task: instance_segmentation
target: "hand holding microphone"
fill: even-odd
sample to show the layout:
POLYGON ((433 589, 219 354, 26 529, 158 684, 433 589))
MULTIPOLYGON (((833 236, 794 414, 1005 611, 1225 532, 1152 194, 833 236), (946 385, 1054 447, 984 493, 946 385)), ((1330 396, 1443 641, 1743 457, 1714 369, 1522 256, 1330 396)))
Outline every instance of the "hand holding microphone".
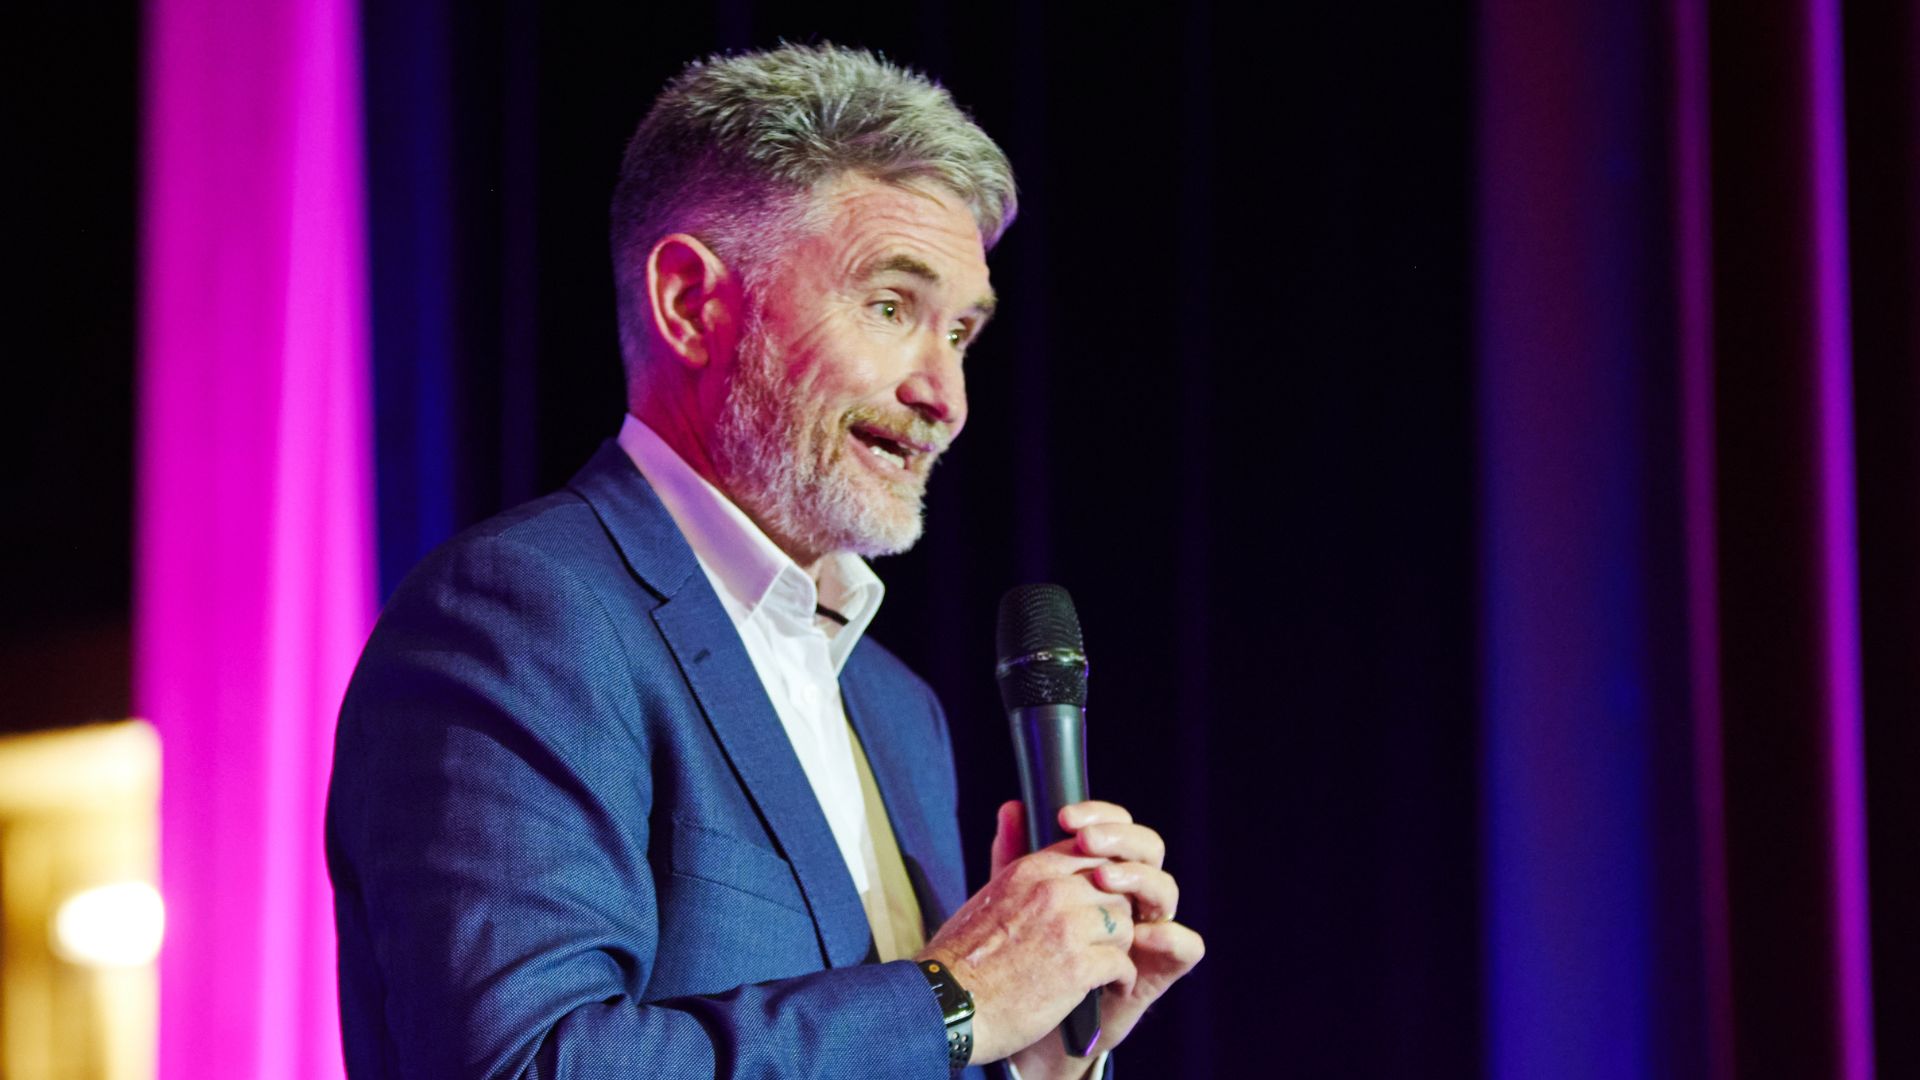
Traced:
POLYGON ((1025 802, 1002 805, 993 851, 992 878, 937 933, 920 956, 945 961, 975 998, 974 1063, 1014 1056, 1024 1078, 1084 1075, 1087 1055, 1109 1049, 1125 1037, 1146 1007, 1199 960, 1204 948, 1197 934, 1173 921, 1179 888, 1161 866, 1165 848, 1157 832, 1134 823, 1124 807, 1085 799, 1084 716, 1086 666, 1076 617, 1065 590, 1051 585, 1016 588, 1003 599, 999 632, 999 683, 1014 735, 1025 802))
MULTIPOLYGON (((1085 756, 1085 708, 1088 667, 1077 613, 1065 588, 1045 584, 1017 587, 1003 596, 998 613, 996 678, 1011 727, 1021 786, 1029 850, 1037 851, 1068 836, 1058 819, 1063 807, 1087 800, 1085 756)), ((1060 1027, 1065 1050, 1072 1056, 1087 1056, 1100 1037, 1100 990, 1096 986, 1067 1016, 1060 1027)))

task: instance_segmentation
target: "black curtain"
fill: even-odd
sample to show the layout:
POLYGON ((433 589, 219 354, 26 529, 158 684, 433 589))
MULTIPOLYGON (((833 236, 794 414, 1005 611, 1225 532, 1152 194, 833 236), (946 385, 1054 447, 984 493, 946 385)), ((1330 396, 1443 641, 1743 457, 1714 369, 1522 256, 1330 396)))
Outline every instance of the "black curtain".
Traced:
POLYGON ((969 358, 970 428, 934 481, 923 544, 878 566, 890 593, 872 632, 932 680, 953 716, 973 881, 982 879, 994 806, 1017 787, 991 678, 993 605, 1002 589, 1025 580, 1059 580, 1077 596, 1093 661, 1089 719, 1093 788, 1168 833, 1186 919, 1209 937, 1210 957, 1128 1044, 1133 1075, 1456 1075, 1478 1072, 1472 411, 1468 314, 1471 130, 1468 15, 1439 5, 1393 16, 1322 5, 1230 14, 1199 5, 1118 11, 1008 4, 720 5, 716 10, 579 8, 510 3, 366 10, 384 579, 390 584, 441 534, 564 480, 618 424, 623 404, 605 237, 606 205, 623 142, 662 83, 686 61, 721 49, 820 39, 868 47, 936 76, 1011 154, 1023 190, 1023 215, 990 259, 1003 314, 969 358), (448 298, 424 332, 417 296, 424 273, 448 298), (457 499, 424 522, 419 489, 436 484, 457 499))

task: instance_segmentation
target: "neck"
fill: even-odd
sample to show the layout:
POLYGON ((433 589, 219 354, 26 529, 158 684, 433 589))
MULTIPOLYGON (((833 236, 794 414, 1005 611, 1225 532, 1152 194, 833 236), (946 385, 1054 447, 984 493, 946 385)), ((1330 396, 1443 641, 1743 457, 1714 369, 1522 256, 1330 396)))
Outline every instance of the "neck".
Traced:
POLYGON ((690 409, 665 402, 658 396, 635 395, 628 405, 629 413, 644 423, 691 468, 703 478, 733 499, 712 461, 704 434, 706 427, 690 409))

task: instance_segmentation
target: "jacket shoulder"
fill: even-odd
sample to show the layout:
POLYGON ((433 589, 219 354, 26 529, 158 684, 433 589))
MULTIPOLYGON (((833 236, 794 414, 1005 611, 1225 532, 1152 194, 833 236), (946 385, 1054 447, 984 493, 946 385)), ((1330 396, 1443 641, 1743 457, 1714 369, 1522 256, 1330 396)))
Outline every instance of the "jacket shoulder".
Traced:
POLYGON ((524 557, 566 565, 592 565, 592 555, 609 550, 606 530, 584 498, 567 489, 510 508, 463 530, 434 549, 403 579, 396 596, 421 580, 445 575, 451 568, 485 550, 516 549, 524 557))

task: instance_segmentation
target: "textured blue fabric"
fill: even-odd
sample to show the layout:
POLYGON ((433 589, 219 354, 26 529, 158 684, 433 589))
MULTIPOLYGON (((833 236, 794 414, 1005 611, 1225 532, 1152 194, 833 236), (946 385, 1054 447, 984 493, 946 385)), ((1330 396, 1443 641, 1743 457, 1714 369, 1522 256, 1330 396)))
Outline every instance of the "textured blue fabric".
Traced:
MULTIPOLYGON (((327 849, 339 931, 342 1020, 351 1077, 946 1077, 944 1031, 929 988, 910 962, 877 964, 863 910, 826 821, 736 632, 682 537, 631 461, 609 442, 565 490, 487 521, 436 551, 401 584, 373 632, 342 707, 327 817, 327 849)), ((850 717, 866 749, 930 928, 965 899, 946 720, 929 688, 879 645, 863 640, 841 674, 850 717)))

